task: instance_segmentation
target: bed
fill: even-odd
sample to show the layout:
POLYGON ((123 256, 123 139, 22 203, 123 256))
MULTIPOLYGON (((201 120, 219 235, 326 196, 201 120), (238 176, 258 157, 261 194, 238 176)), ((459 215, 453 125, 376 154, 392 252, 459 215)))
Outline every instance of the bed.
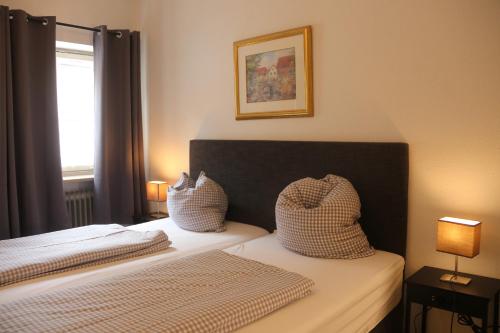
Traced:
MULTIPOLYGON (((306 177, 321 178, 330 173, 349 179, 358 192, 362 205, 360 223, 370 242, 378 251, 374 257, 353 260, 354 271, 339 270, 347 275, 339 277, 340 281, 351 280, 356 282, 347 295, 357 294, 359 299, 371 299, 372 303, 357 309, 366 316, 356 315, 356 309, 342 315, 350 307, 348 297, 333 299, 329 309, 325 310, 320 302, 314 305, 315 297, 320 297, 322 283, 316 286, 312 296, 289 306, 243 329, 242 332, 256 332, 284 325, 295 324, 287 327, 292 332, 401 332, 403 325, 403 308, 401 296, 406 245, 408 189, 408 145, 404 143, 265 141, 214 140, 192 140, 190 144, 190 175, 197 175, 201 170, 222 185, 230 202, 227 218, 233 220, 262 227, 272 232, 275 228, 274 207, 278 195, 290 182, 306 177), (395 270, 385 278, 386 292, 376 296, 370 276, 376 275, 380 278, 391 265, 395 270), (376 260, 383 253, 388 262, 372 265, 371 260, 376 260), (295 312, 309 315, 292 321, 295 312), (359 296, 360 288, 370 285, 363 296, 359 296), (369 273, 358 274, 368 267, 373 267, 369 273), (297 322, 308 322, 301 326, 297 322), (377 303, 381 298, 386 301, 377 303)), ((265 241, 258 239, 238 246, 243 256, 297 272, 318 282, 322 281, 321 273, 313 278, 306 267, 292 262, 307 262, 319 260, 296 255, 281 248, 272 236, 266 236, 264 247, 269 246, 269 250, 263 254, 253 244, 265 241), (289 260, 279 259, 282 253, 288 253, 289 260)), ((330 261, 330 265, 336 266, 343 262, 330 261)), ((330 290, 331 295, 340 291, 330 290)))
POLYGON ((128 228, 139 231, 158 230, 162 230, 168 235, 172 242, 171 246, 166 250, 159 254, 173 258, 189 255, 214 249, 223 249, 231 246, 269 234, 266 230, 257 226, 231 221, 225 221, 226 231, 221 233, 211 232, 202 233, 185 230, 177 226, 171 218, 165 218, 149 222, 139 224, 128 227, 128 228))
MULTIPOLYGON (((318 178, 330 173, 342 176, 350 180, 358 192, 362 203, 362 216, 360 222, 370 242, 377 250, 375 256, 353 260, 335 260, 304 257, 284 249, 277 241, 276 234, 254 233, 251 240, 240 239, 237 231, 232 240, 216 241, 216 248, 225 248, 225 252, 295 272, 312 279, 316 283, 311 295, 240 329, 244 333, 271 331, 304 332, 402 332, 402 309, 401 296, 406 240, 408 169, 408 146, 403 143, 374 143, 262 141, 194 140, 190 144, 190 175, 197 175, 202 169, 213 179, 222 185, 229 198, 228 220, 237 221, 245 225, 259 227, 271 232, 275 231, 274 206, 279 192, 292 181, 308 176, 318 178)), ((207 250, 214 244, 210 240, 207 244, 188 249, 178 246, 177 252, 159 254, 117 264, 112 264, 29 281, 0 290, 0 304, 64 287, 83 285, 128 272, 139 271, 156 262, 171 261, 185 255, 207 250)), ((157 225, 165 228, 176 249, 176 239, 193 240, 190 235, 176 235, 167 228, 173 224, 159 220, 150 223, 131 227, 139 230, 157 225)), ((220 235, 230 236, 232 227, 228 227, 228 231, 220 235)), ((219 237, 216 233, 209 237, 219 237)))
POLYGON ((163 230, 172 242, 171 246, 163 251, 141 256, 78 269, 52 275, 48 275, 0 287, 0 304, 64 287, 74 285, 92 276, 101 277, 113 275, 119 272, 126 272, 142 265, 146 266, 159 261, 169 261, 198 253, 215 249, 222 249, 268 234, 266 230, 260 227, 230 221, 226 221, 227 230, 223 233, 197 233, 181 229, 170 218, 166 218, 131 226, 128 228, 139 231, 163 230))
POLYGON ((241 333, 273 332, 277 331, 302 333, 307 332, 369 332, 397 305, 401 297, 401 285, 404 262, 402 257, 386 251, 378 251, 372 256, 354 260, 313 258, 300 255, 283 248, 278 241, 275 233, 223 250, 226 252, 298 273, 313 280, 315 284, 311 295, 242 329, 241 333))

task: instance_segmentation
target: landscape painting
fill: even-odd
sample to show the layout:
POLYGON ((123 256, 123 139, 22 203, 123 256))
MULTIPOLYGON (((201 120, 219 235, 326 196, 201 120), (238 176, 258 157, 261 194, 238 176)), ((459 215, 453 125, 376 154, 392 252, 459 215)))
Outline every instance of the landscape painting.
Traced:
POLYGON ((296 82, 295 47, 283 49, 270 51, 246 56, 246 95, 247 103, 252 103, 296 99, 296 82))
POLYGON ((235 120, 242 120, 297 117, 310 117, 314 116, 312 66, 312 33, 311 26, 305 26, 240 40, 233 43, 234 74, 235 80, 234 92, 235 102, 235 120))

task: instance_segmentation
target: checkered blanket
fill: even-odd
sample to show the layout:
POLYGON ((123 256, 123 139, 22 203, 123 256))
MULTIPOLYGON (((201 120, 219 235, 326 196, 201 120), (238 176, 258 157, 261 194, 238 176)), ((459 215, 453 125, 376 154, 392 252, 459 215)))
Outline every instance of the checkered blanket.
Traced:
POLYGON ((98 281, 69 288, 58 290, 8 303, 0 306, 0 332, 6 332, 162 332, 229 332, 248 324, 288 304, 309 294, 314 282, 298 274, 226 253, 219 250, 215 250, 169 262, 156 264, 143 269, 98 281))
POLYGON ((55 273, 76 269, 161 251, 169 247, 170 243, 166 234, 162 230, 142 232, 131 230, 116 224, 109 225, 92 225, 43 234, 0 241, 0 286, 55 273))

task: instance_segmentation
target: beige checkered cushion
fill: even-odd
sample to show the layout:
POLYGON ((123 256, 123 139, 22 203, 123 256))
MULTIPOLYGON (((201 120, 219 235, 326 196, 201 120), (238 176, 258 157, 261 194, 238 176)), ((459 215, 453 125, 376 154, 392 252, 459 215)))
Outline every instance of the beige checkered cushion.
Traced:
POLYGON ((225 231, 224 221, 228 205, 227 197, 220 185, 206 176, 202 170, 196 183, 184 172, 176 184, 168 189, 168 200, 167 202, 169 214, 177 225, 182 228, 187 230, 199 232, 207 232, 211 231, 220 232, 225 231))
POLYGON ((191 178, 190 178, 188 174, 184 172, 182 172, 179 179, 178 180, 172 187, 176 190, 182 190, 188 188, 194 188, 195 186, 195 181, 191 178))
POLYGON ((276 206, 276 220, 279 240, 284 247, 291 250, 308 256, 326 258, 351 259, 369 256, 374 254, 374 250, 370 245, 358 222, 360 215, 360 201, 356 191, 348 180, 334 175, 328 175, 322 179, 305 178, 294 182, 287 186, 279 195, 276 206))

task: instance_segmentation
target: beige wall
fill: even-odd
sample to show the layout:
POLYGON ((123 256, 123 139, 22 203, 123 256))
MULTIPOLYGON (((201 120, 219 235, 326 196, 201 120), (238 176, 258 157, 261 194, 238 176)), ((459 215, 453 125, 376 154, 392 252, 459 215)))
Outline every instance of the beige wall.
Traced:
MULTIPOLYGON (((359 1, 263 0, 246 1, 224 0, 199 1, 191 0, 143 1, 141 29, 148 46, 145 54, 148 65, 149 140, 151 176, 173 181, 181 170, 188 170, 188 141, 192 138, 381 141, 404 141, 410 144, 410 207, 408 232, 407 273, 412 273, 423 265, 452 268, 453 256, 435 252, 435 220, 444 215, 478 219, 484 222, 480 255, 473 259, 460 259, 460 269, 466 271, 500 278, 500 0, 359 1), (234 120, 232 43, 237 40, 304 25, 312 25, 313 33, 315 118, 241 121, 234 120)), ((431 320, 434 333, 446 329, 448 316, 441 316, 442 320, 431 320)))
MULTIPOLYGON (((139 24, 139 6, 140 0, 0 0, 0 4, 8 6, 12 9, 22 9, 35 16, 56 16, 58 21, 68 23, 92 27, 100 25, 106 25, 110 28, 123 29, 137 29, 139 24)), ((76 29, 61 27, 57 27, 57 36, 58 40, 91 44, 92 42, 92 34, 86 31, 76 29)))
MULTIPOLYGON (((106 24, 112 28, 139 28, 142 32, 145 75, 144 88, 146 126, 151 177, 173 181, 179 172, 188 168, 188 141, 193 138, 379 141, 404 141, 410 143, 410 206, 408 236, 407 274, 424 265, 452 267, 453 257, 434 251, 436 218, 445 215, 473 218, 483 221, 481 254, 473 259, 460 259, 461 270, 500 278, 500 19, 500 2, 496 0, 424 0, 420 1, 282 0, 197 0, 73 0, 2 0, 2 4, 27 10, 34 15, 56 15, 60 21, 91 26, 106 24), (232 41, 304 25, 313 25, 315 118, 242 121, 234 121, 232 41)), ((59 29, 60 38, 89 42, 89 35, 70 29, 59 29)), ((442 315, 439 320, 431 320, 432 332, 445 331, 449 317, 442 315)))

